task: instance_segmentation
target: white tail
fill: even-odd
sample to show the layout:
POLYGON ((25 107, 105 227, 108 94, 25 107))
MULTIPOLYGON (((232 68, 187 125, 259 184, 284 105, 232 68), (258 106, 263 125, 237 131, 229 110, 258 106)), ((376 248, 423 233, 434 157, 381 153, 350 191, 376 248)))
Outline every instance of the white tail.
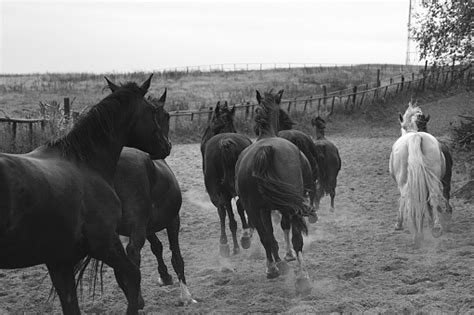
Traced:
POLYGON ((426 214, 432 220, 434 220, 435 226, 439 223, 437 212, 439 206, 444 204, 443 202, 442 185, 440 180, 437 176, 426 163, 421 148, 422 142, 422 138, 419 134, 415 134, 407 140, 408 148, 408 158, 407 183, 401 195, 402 202, 404 203, 404 216, 408 219, 409 223, 414 230, 416 239, 418 234, 423 232, 423 219, 426 214), (430 212, 427 204, 430 204, 432 209, 430 212))

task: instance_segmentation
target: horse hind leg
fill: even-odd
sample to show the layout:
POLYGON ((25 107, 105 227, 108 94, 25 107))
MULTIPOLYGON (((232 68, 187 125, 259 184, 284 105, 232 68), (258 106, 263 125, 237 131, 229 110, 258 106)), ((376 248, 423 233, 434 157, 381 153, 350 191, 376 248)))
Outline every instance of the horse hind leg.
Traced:
POLYGON ((290 218, 286 215, 282 215, 281 223, 281 227, 284 233, 284 237, 286 246, 286 253, 284 259, 284 260, 288 262, 296 260, 296 254, 290 242, 290 235, 289 237, 291 227, 290 218))
POLYGON ((172 253, 172 257, 171 259, 174 271, 176 272, 179 281, 180 287, 180 304, 185 305, 197 303, 197 301, 193 299, 191 294, 187 286, 184 271, 184 261, 182 257, 179 245, 179 237, 180 221, 180 217, 176 216, 171 225, 167 226, 167 231, 169 242, 170 249, 172 253))
POLYGON ((237 223, 235 219, 231 203, 231 198, 228 198, 225 203, 224 206, 227 212, 229 220, 229 229, 230 227, 233 243, 233 254, 235 255, 239 253, 240 252, 240 248, 238 244, 237 235, 237 223))
POLYGON ((78 302, 76 289, 74 275, 74 266, 71 264, 46 264, 54 287, 59 297, 61 304, 62 310, 64 314, 80 314, 80 311, 78 302))
POLYGON ((228 241, 225 229, 226 229, 225 223, 226 219, 226 210, 222 203, 218 203, 217 209, 220 221, 220 228, 221 232, 220 239, 220 246, 219 250, 222 257, 229 257, 230 255, 230 249, 228 243, 228 241))
MULTIPOLYGON (((271 272, 276 270, 275 277, 278 277, 280 274, 283 275, 288 273, 289 269, 288 265, 286 261, 281 259, 279 255, 279 248, 278 243, 275 238, 273 232, 273 227, 271 215, 271 211, 264 211, 260 213, 262 225, 264 230, 265 236, 266 245, 264 245, 267 253, 267 262, 268 268, 271 272)), ((282 220, 284 217, 282 215, 282 220)), ((267 275, 268 278, 268 272, 267 275)))
POLYGON ((403 213, 405 205, 404 202, 405 202, 401 197, 399 203, 399 208, 397 217, 397 221, 395 225, 395 230, 403 230, 403 219, 404 221, 403 213))
MULTIPOLYGON (((276 278, 280 275, 272 254, 272 242, 267 230, 264 226, 262 220, 262 216, 258 213, 253 212, 250 208, 249 214, 251 215, 250 219, 256 230, 259 236, 261 242, 264 247, 266 254, 267 261, 266 262, 266 275, 268 279, 276 278)), ((271 227, 271 216, 268 210, 268 219, 270 222, 271 227)))
POLYGON ((295 289, 298 294, 309 294, 312 289, 309 276, 306 267, 302 252, 303 244, 303 238, 301 232, 298 228, 298 225, 292 223, 292 238, 293 248, 295 249, 297 257, 298 267, 296 272, 296 276, 295 289))
POLYGON ((89 244, 91 247, 91 255, 93 258, 101 260, 112 268, 113 268, 116 280, 126 297, 128 303, 127 314, 137 314, 141 306, 139 303, 140 287, 141 276, 139 267, 134 264, 127 255, 121 243, 118 235, 114 233, 108 237, 104 235, 99 236, 104 237, 110 241, 103 243, 97 244, 98 241, 89 239, 89 244))
POLYGON ((237 209, 242 223, 243 233, 240 241, 241 243, 242 248, 246 249, 250 248, 251 243, 252 231, 254 229, 251 229, 246 217, 244 208, 240 199, 240 197, 236 202, 237 209))
POLYGON ((172 277, 169 273, 166 265, 163 259, 163 246, 161 242, 158 238, 155 233, 150 233, 152 234, 147 235, 147 240, 149 241, 151 250, 157 260, 158 266, 158 272, 160 276, 158 281, 160 286, 172 285, 173 281, 172 277))

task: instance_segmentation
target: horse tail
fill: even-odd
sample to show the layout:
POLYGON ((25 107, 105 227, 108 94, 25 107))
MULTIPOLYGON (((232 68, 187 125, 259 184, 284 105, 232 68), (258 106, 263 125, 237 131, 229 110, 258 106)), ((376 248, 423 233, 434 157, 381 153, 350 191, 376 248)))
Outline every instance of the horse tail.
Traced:
POLYGON ((240 153, 237 149, 237 143, 232 139, 224 139, 219 139, 218 146, 218 150, 220 153, 220 159, 222 162, 221 167, 222 165, 223 177, 221 180, 222 184, 227 184, 231 185, 231 187, 235 192, 235 186, 234 182, 235 176, 235 166, 237 162, 240 153))
POLYGON ((270 204, 283 213, 287 214, 290 217, 293 227, 307 235, 308 233, 308 229, 303 216, 308 213, 308 207, 304 205, 304 199, 301 193, 297 190, 295 186, 284 182, 276 178, 274 169, 271 166, 273 162, 274 151, 272 146, 263 146, 258 148, 254 158, 252 173, 252 175, 257 181, 257 188, 262 197, 265 202, 270 204))
POLYGON ((431 220, 433 219, 433 211, 437 211, 438 201, 443 196, 441 190, 441 182, 434 173, 428 166, 426 162, 421 148, 422 142, 422 136, 415 134, 407 140, 408 149, 407 183, 402 198, 405 205, 405 215, 411 222, 411 224, 417 233, 422 230, 423 218, 427 212, 431 220), (428 211, 428 203, 432 204, 432 211, 428 211))
POLYGON ((80 287, 80 292, 82 296, 82 283, 85 271, 89 264, 92 264, 92 269, 90 270, 89 283, 90 291, 92 294, 93 299, 96 291, 97 284, 101 285, 100 286, 101 294, 103 293, 103 272, 104 264, 103 262, 93 258, 88 255, 82 259, 75 265, 74 270, 74 274, 76 278, 77 275, 76 282, 76 289, 80 287))

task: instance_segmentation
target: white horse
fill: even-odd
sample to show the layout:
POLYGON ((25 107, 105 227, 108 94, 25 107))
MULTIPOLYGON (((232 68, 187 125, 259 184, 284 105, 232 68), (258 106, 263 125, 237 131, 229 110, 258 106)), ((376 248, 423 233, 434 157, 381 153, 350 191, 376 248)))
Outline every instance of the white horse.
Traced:
POLYGON ((416 121, 418 115, 423 114, 419 108, 410 103, 404 115, 400 117, 402 135, 393 145, 389 165, 390 173, 397 183, 400 193, 399 210, 396 227, 397 231, 403 229, 403 221, 405 217, 414 235, 415 246, 419 246, 423 238, 423 220, 426 215, 432 225, 432 235, 437 238, 443 234, 444 215, 446 211, 446 202, 443 196, 441 179, 446 171, 444 158, 438 142, 434 136, 424 132, 417 132, 416 121))

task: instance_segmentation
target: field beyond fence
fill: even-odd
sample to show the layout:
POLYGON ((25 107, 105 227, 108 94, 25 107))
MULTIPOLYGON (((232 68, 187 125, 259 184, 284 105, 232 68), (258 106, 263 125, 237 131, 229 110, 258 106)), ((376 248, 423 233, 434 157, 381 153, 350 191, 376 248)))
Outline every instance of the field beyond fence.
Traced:
MULTIPOLYGON (((264 73, 272 72, 276 78, 281 77, 281 71, 297 71, 303 80, 315 80, 317 94, 307 94, 298 86, 281 86, 276 80, 264 85, 276 88, 285 88, 285 97, 281 106, 293 117, 308 113, 366 111, 371 105, 388 100, 402 94, 414 97, 426 90, 442 90, 454 85, 472 85, 472 64, 444 67, 414 67, 404 69, 399 66, 398 70, 413 70, 395 75, 388 66, 378 65, 379 69, 369 65, 345 66, 325 69, 321 67, 292 69, 290 64, 289 69, 264 70, 255 72, 249 71, 248 77, 255 76, 259 79, 264 79, 264 73), (354 71, 359 75, 363 70, 368 72, 375 78, 368 83, 357 81, 351 84, 350 78, 343 84, 334 84, 334 81, 326 83, 318 81, 321 77, 331 79, 331 71, 335 71, 334 77, 350 74, 354 71), (338 85, 343 85, 347 88, 334 89, 338 85), (383 76, 388 73, 392 76, 383 76)), ((56 100, 39 102, 39 118, 12 118, 4 112, 4 117, 0 119, 3 130, 1 141, 2 151, 25 152, 35 147, 46 140, 66 132, 79 116, 79 111, 72 106, 76 98, 65 97, 62 105, 56 100)), ((191 109, 176 105, 176 99, 170 101, 168 96, 167 105, 171 118, 170 124, 171 134, 182 136, 200 130, 211 118, 213 110, 213 103, 204 103, 191 109)), ((256 102, 242 99, 237 102, 229 96, 231 105, 235 105, 237 124, 243 124, 253 120, 256 102)), ((164 71, 160 73, 160 84, 167 85, 176 80, 178 86, 184 86, 183 80, 194 86, 192 81, 197 72, 188 71, 188 77, 179 72, 173 74, 164 71), (175 76, 179 79, 169 78, 175 76)), ((17 93, 19 98, 23 94, 30 94, 40 88, 40 84, 1 85, 0 86, 5 94, 17 93)), ((90 84, 86 76, 84 81, 68 81, 67 86, 60 86, 61 93, 74 92, 73 86, 82 82, 87 82, 84 90, 103 90, 102 76, 100 76, 101 83, 90 84)), ((244 87, 249 95, 254 95, 255 87, 244 87)), ((228 95, 232 94, 232 87, 224 84, 228 95)), ((140 82, 147 74, 143 74, 140 78, 128 79, 140 82)), ((225 95, 221 92, 217 100, 225 99, 225 95)), ((236 76, 236 80, 242 78, 234 74, 225 74, 225 76, 236 76)), ((52 86, 53 94, 59 86, 52 86)), ((219 76, 227 69, 217 71, 219 76)), ((218 82, 212 81, 217 90, 218 82)), ((65 82, 58 79, 50 82, 65 82)), ((102 98, 99 93, 96 102, 102 98)), ((364 73, 363 78, 368 78, 367 73, 364 73)), ((27 112, 27 116, 31 116, 31 112, 27 112)))

